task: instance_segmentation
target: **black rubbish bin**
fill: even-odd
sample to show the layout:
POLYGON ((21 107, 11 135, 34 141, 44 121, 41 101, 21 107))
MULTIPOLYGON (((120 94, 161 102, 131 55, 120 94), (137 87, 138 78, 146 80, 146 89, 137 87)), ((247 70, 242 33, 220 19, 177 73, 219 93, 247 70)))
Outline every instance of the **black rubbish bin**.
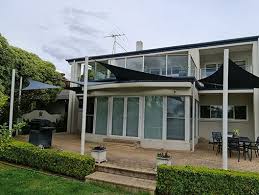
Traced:
POLYGON ((50 126, 51 124, 51 122, 47 120, 46 120, 35 119, 30 122, 31 131, 30 129, 29 140, 29 142, 37 146, 41 146, 45 148, 51 147, 52 141, 52 134, 55 129, 55 128, 50 126))

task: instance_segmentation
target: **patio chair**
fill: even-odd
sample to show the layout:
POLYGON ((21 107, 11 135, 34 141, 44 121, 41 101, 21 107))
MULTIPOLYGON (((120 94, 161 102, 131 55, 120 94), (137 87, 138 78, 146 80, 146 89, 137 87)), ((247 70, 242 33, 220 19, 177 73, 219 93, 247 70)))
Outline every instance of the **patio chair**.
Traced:
POLYGON ((251 142, 246 146, 247 148, 250 152, 250 162, 252 159, 252 154, 254 150, 256 158, 259 156, 259 138, 258 136, 256 142, 251 142))
POLYGON ((222 137, 222 136, 221 132, 212 132, 212 137, 213 151, 216 144, 217 146, 221 143, 222 137))
POLYGON ((240 154, 243 147, 243 146, 240 145, 239 138, 235 138, 229 137, 228 140, 228 146, 229 156, 231 159, 232 153, 233 151, 237 152, 238 162, 240 161, 240 154))

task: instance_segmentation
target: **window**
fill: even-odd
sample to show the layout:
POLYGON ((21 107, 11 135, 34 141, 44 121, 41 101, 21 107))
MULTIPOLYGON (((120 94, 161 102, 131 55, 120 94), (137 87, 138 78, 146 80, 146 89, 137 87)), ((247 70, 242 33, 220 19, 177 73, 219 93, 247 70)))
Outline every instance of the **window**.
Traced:
POLYGON ((143 69, 143 58, 142 56, 140 57, 135 57, 127 58, 126 63, 126 68, 138 71, 142 71, 143 69))
POLYGON ((170 140, 174 139, 179 140, 184 140, 185 136, 185 104, 184 97, 167 97, 167 139, 170 140))
POLYGON ((211 118, 222 118, 222 106, 211 106, 210 108, 211 114, 211 118))
POLYGON ((164 55, 160 55, 162 56, 156 55, 158 56, 145 56, 144 61, 144 72, 150 73, 153 74, 162 75, 166 75, 166 56, 164 55))
POLYGON ((207 64, 206 67, 206 74, 205 72, 206 76, 207 77, 211 75, 217 71, 218 67, 218 65, 216 64, 207 64))
POLYGON ((97 134, 106 135, 107 133, 107 124, 108 106, 108 97, 97 97, 97 103, 96 120, 96 126, 95 133, 97 134))
MULTIPOLYGON (((217 105, 213 105, 207 106, 208 105, 203 105, 201 106, 200 107, 200 118, 207 119, 221 119, 222 117, 222 106, 217 105)), ((228 117, 229 119, 240 120, 247 120, 247 106, 238 106, 230 105, 228 108, 228 117)))
MULTIPOLYGON (((94 112, 94 98, 92 97, 88 97, 87 100, 87 105, 86 122, 86 132, 89 133, 93 133, 93 128, 94 112)), ((80 98, 79 101, 79 108, 81 111, 82 113, 83 105, 83 99, 80 98)))
POLYGON ((228 118, 230 119, 234 119, 234 106, 228 106, 228 118))
MULTIPOLYGON (((100 63, 96 62, 95 71, 95 80, 99 80, 108 78, 108 72, 107 68, 106 68, 102 65, 100 63)), ((103 61, 104 63, 108 63, 107 61, 103 61)))
POLYGON ((111 64, 115 66, 121 67, 125 68, 125 58, 119 58, 117 59, 111 60, 111 64))
POLYGON ((247 107, 245 106, 235 106, 234 112, 235 114, 235 119, 246 120, 247 118, 246 114, 247 116, 247 107))
POLYGON ((200 118, 210 118, 210 106, 200 106, 200 118))
POLYGON ((145 107, 144 126, 144 138, 153 139, 162 139, 162 134, 163 114, 163 100, 162 96, 146 96, 145 99, 145 107))
POLYGON ((234 61, 234 63, 240 66, 242 66, 246 65, 246 64, 245 60, 238 60, 234 61))
POLYGON ((187 76, 188 72, 188 55, 168 55, 167 62, 167 75, 170 76, 187 76))
POLYGON ((245 60, 237 60, 233 62, 245 70, 249 71, 249 65, 248 67, 245 60))

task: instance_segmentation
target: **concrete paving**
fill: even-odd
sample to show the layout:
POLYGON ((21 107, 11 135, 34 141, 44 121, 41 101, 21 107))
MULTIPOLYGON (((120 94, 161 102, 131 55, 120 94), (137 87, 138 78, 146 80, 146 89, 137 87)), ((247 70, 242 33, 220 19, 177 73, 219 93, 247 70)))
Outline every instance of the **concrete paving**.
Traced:
MULTIPOLYGON (((107 157, 108 161, 107 164, 114 164, 117 166, 124 167, 141 170, 153 171, 155 167, 156 161, 156 154, 163 150, 148 149, 138 148, 131 144, 121 143, 116 143, 109 142, 105 143, 100 143, 107 147, 107 157)), ((220 154, 216 155, 216 151, 213 151, 211 146, 204 142, 197 145, 195 152, 187 151, 168 151, 172 157, 173 165, 180 165, 203 166, 213 168, 222 168, 222 158, 220 154)), ((63 133, 56 133, 53 137, 53 147, 69 151, 80 152, 80 135, 74 135, 63 133)), ((259 158, 256 158, 254 154, 251 163, 248 159, 244 160, 241 155, 240 163, 237 161, 237 157, 233 154, 231 159, 229 157, 229 169, 238 170, 259 172, 259 158)), ((98 145, 98 143, 92 143, 86 142, 85 149, 86 153, 90 153, 92 147, 98 145)), ((24 140, 28 140, 28 136, 19 136, 18 139, 24 140)))

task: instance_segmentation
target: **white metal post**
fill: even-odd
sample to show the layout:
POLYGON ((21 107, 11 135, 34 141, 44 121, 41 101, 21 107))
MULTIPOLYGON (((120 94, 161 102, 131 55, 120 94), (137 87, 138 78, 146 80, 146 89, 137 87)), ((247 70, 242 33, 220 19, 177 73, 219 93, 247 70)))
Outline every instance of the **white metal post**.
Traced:
MULTIPOLYGON (((21 75, 20 80, 19 87, 18 102, 18 109, 19 117, 20 117, 21 111, 20 106, 21 108, 21 100, 22 88, 23 78, 21 75)), ((22 119, 21 118, 18 118, 17 122, 21 122, 22 119)), ((16 130, 16 135, 18 135, 18 130, 16 130)))
POLYGON ((20 112, 21 103, 22 91, 22 77, 20 77, 20 82, 19 89, 18 102, 18 111, 20 112))
POLYGON ((14 97, 15 81, 15 69, 12 70, 12 75, 11 88, 10 103, 9 119, 9 131, 13 130, 12 129, 13 123, 13 111, 14 101, 14 97))
POLYGON ((87 93, 88 77, 88 57, 85 57, 84 72, 84 85, 83 90, 84 88, 83 97, 83 106, 82 121, 81 138, 81 152, 80 150, 81 155, 84 155, 85 149, 85 133, 86 127, 87 105, 87 93))
POLYGON ((193 84, 193 85, 192 104, 192 150, 194 153, 195 143, 195 137, 194 133, 195 125, 195 80, 193 84))
POLYGON ((222 141, 223 142, 222 146, 223 164, 223 169, 227 170, 228 168, 228 140, 227 136, 228 132, 228 78, 229 60, 229 51, 228 49, 224 49, 224 56, 223 75, 223 115, 222 126, 223 130, 222 141))

